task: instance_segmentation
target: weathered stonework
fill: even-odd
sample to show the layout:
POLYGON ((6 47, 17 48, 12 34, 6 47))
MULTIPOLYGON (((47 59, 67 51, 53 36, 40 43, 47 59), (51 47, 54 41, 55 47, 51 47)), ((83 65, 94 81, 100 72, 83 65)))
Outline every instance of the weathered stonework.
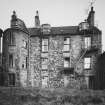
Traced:
POLYGON ((41 38, 37 37, 32 38, 34 37, 30 38, 30 44, 29 48, 30 48, 29 52, 29 56, 30 56, 29 60, 30 68, 29 66, 30 70, 30 80, 29 81, 31 82, 31 86, 39 87, 40 86, 41 78, 40 80, 41 73, 40 75, 41 71, 41 53, 40 49, 41 51, 40 44, 40 39, 41 38))
POLYGON ((94 26, 94 14, 93 8, 91 8, 91 10, 89 14, 89 16, 85 22, 82 22, 77 26, 53 27, 52 27, 48 24, 44 24, 40 27, 40 22, 38 12, 37 10, 37 19, 36 21, 38 26, 35 28, 26 28, 26 27, 23 21, 17 18, 16 14, 14 11, 13 13, 11 21, 11 28, 4 31, 3 40, 3 68, 5 68, 6 74, 7 79, 6 77, 5 83, 9 86, 10 82, 9 77, 8 77, 10 73, 15 74, 15 78, 12 80, 15 80, 15 86, 32 87, 53 88, 65 87, 72 88, 79 88, 79 89, 84 87, 91 88, 93 87, 93 79, 95 72, 95 67, 97 56, 101 53, 102 49, 101 43, 101 32, 98 28, 94 26), (85 68, 85 58, 89 58, 89 61, 87 65, 90 65, 90 68, 85 68), (48 42, 43 42, 44 39, 48 40, 48 42), (9 61, 11 60, 9 59, 13 57, 13 61, 9 61), (43 67, 43 62, 46 63, 43 67), (10 56, 10 54, 14 54, 12 55, 10 56), (45 45, 42 44, 44 43, 45 45))
MULTIPOLYGON (((19 86, 19 85, 23 86, 27 86, 27 69, 25 68, 26 60, 25 58, 28 56, 28 49, 24 47, 23 41, 27 42, 28 44, 28 39, 27 34, 26 34, 22 32, 17 30, 12 30, 11 28, 11 30, 7 30, 6 34, 5 32, 5 36, 4 38, 6 37, 7 40, 6 41, 4 44, 3 48, 5 52, 3 52, 5 56, 5 61, 3 61, 7 63, 4 63, 6 68, 5 69, 9 72, 7 73, 12 73, 14 74, 16 79, 15 82, 15 86, 19 86), (13 54, 13 65, 12 69, 10 66, 9 68, 9 54, 13 54), (11 32, 12 31, 12 32, 14 43, 10 45, 9 39, 9 35, 12 34, 7 32, 11 32), (22 65, 24 65, 24 68, 22 68, 22 65), (6 53, 7 52, 9 53, 6 53)), ((9 74, 7 77, 7 81, 9 81, 9 76, 8 78, 9 74)))

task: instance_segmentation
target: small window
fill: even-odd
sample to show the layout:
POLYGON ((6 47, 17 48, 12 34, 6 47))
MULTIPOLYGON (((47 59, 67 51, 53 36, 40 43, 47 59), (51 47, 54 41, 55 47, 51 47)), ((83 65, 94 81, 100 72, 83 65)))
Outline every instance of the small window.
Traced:
POLYGON ((48 69, 48 58, 42 58, 42 69, 48 69))
POLYGON ((69 51, 70 49, 70 38, 64 38, 64 46, 63 51, 69 51))
POLYGON ((48 52, 48 39, 42 39, 42 52, 48 52))
POLYGON ((10 54, 9 57, 9 67, 11 67, 12 69, 13 65, 13 54, 10 54))
POLYGON ((10 86, 14 86, 15 84, 15 74, 11 73, 10 75, 9 73, 9 84, 10 86))
POLYGON ((85 40, 85 48, 87 49, 91 47, 91 37, 85 37, 84 42, 85 40))
POLYGON ((90 69, 91 67, 91 58, 89 57, 85 58, 84 59, 84 69, 90 69))
POLYGON ((68 57, 69 58, 64 58, 64 67, 69 67, 70 65, 70 58, 68 57))

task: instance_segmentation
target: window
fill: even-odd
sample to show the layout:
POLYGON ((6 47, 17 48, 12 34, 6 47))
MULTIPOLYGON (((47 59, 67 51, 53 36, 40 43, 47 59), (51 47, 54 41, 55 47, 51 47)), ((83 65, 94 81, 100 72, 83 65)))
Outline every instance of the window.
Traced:
POLYGON ((10 38, 9 37, 10 41, 10 45, 14 44, 15 40, 14 39, 13 33, 11 31, 9 36, 10 38))
POLYGON ((47 69, 48 67, 48 58, 42 58, 42 69, 47 69))
POLYGON ((64 46, 63 51, 69 51, 70 49, 70 38, 64 38, 64 46))
POLYGON ((15 74, 11 73, 9 75, 9 85, 14 86, 15 84, 15 74))
POLYGON ((91 37, 85 37, 84 42, 85 40, 85 47, 86 49, 91 47, 91 37))
POLYGON ((12 69, 13 65, 13 54, 10 54, 9 57, 9 67, 11 67, 12 69))
POLYGON ((64 67, 69 67, 70 65, 70 58, 68 57, 69 58, 64 58, 64 67))
POLYGON ((42 79, 42 86, 43 88, 48 87, 48 76, 44 76, 42 79))
POLYGON ((42 52, 48 52, 48 39, 42 39, 42 52))
POLYGON ((85 58, 84 59, 84 69, 90 69, 91 67, 91 58, 89 57, 85 58))

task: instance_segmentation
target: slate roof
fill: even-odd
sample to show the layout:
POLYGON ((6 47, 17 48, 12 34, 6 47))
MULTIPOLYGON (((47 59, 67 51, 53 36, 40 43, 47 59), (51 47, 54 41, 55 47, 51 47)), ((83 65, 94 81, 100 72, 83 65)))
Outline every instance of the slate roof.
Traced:
MULTIPOLYGON (((78 26, 64 26, 62 27, 51 27, 51 33, 50 34, 55 35, 58 34, 56 35, 63 34, 76 34, 78 31, 78 26)), ((40 29, 34 28, 28 28, 28 30, 31 36, 32 35, 39 35, 40 33, 40 29)))
MULTIPOLYGON (((64 35, 62 34, 76 35, 81 34, 81 35, 85 33, 79 31, 79 27, 77 26, 62 26, 60 27, 51 27, 51 30, 50 35, 64 35)), ((30 34, 30 36, 41 35, 41 28, 28 28, 28 30, 30 34)), ((89 27, 91 28, 87 31, 85 32, 90 33, 92 33, 94 30, 94 33, 100 33, 101 35, 101 32, 98 28, 94 27, 89 27)))

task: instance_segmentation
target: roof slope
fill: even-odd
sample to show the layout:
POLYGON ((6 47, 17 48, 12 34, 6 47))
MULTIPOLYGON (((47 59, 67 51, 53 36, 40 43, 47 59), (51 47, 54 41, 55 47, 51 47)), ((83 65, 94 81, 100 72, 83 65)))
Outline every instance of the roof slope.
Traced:
MULTIPOLYGON (((50 34, 53 35, 64 35, 65 34, 76 35, 80 34, 81 36, 84 32, 83 31, 79 31, 79 26, 63 26, 59 27, 51 27, 51 31, 50 34)), ((28 28, 28 30, 30 34, 30 36, 36 36, 34 35, 38 36, 36 35, 41 35, 41 28, 28 28)), ((94 32, 94 34, 98 34, 97 33, 101 34, 101 31, 96 27, 90 27, 89 30, 84 30, 88 33, 87 34, 91 33, 90 34, 94 32)))

